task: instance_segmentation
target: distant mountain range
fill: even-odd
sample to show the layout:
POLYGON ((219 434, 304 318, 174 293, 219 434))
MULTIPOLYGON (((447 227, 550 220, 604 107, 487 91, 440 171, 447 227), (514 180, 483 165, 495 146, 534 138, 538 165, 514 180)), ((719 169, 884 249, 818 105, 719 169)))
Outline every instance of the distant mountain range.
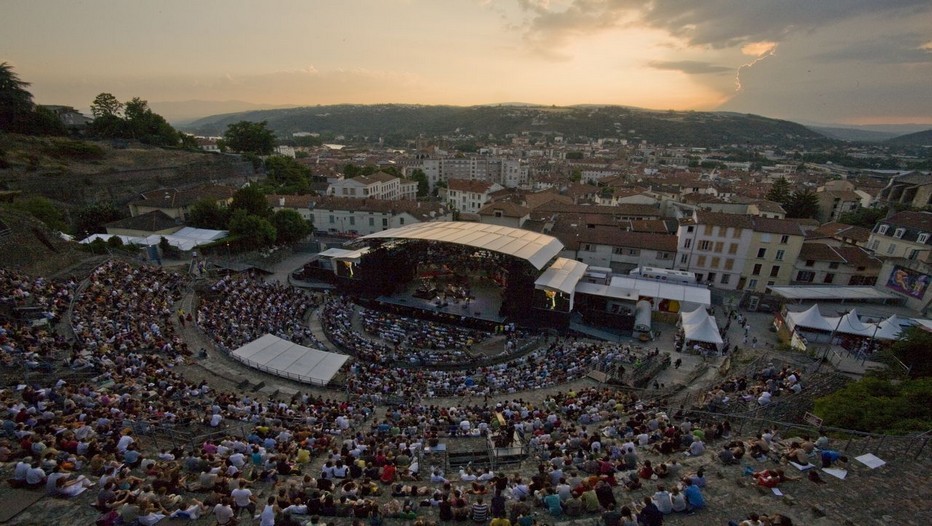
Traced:
POLYGON ((922 131, 900 136, 887 140, 886 143, 898 146, 932 146, 932 129, 928 129, 922 131))
POLYGON ((206 116, 258 110, 295 107, 291 105, 256 104, 237 100, 216 101, 194 100, 172 101, 150 102, 149 106, 157 113, 176 126, 181 126, 206 116))
POLYGON ((717 147, 725 145, 774 145, 782 147, 810 147, 833 142, 825 136, 797 123, 747 114, 687 111, 657 111, 618 106, 585 106, 561 107, 514 104, 465 107, 391 104, 383 105, 336 105, 250 111, 202 118, 180 126, 183 130, 202 135, 221 135, 229 124, 243 120, 266 121, 279 137, 286 138, 297 132, 306 132, 353 137, 383 138, 389 144, 420 136, 445 136, 461 140, 490 137, 503 138, 509 134, 558 135, 568 139, 614 137, 635 141, 645 140, 651 143, 705 147, 717 147))

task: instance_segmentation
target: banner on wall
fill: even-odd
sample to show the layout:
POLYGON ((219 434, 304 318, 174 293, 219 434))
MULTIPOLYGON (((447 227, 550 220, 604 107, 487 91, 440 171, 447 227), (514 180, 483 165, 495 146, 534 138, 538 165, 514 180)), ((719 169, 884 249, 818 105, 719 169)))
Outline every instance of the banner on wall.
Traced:
POLYGON ((924 295, 932 279, 929 275, 923 274, 913 270, 899 266, 895 266, 887 282, 886 287, 895 291, 920 300, 924 295))

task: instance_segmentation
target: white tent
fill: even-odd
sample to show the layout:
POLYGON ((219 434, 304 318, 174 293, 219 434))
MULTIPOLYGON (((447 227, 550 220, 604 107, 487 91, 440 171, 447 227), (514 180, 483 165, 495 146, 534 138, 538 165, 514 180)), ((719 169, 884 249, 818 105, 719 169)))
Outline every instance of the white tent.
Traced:
POLYGON ((695 325, 700 323, 709 316, 705 308, 701 307, 689 312, 683 311, 680 312, 680 326, 695 325))
POLYGON ((802 329, 817 330, 831 332, 834 328, 820 312, 817 305, 814 305, 805 311, 799 312, 788 312, 787 317, 791 329, 797 327, 802 329))
POLYGON ((316 385, 327 385, 349 358, 345 355, 313 349, 293 343, 270 334, 266 334, 258 339, 244 345, 230 353, 233 358, 251 367, 279 376, 316 385))
POLYGON ((839 322, 836 317, 837 327, 837 333, 870 337, 874 332, 873 327, 863 324, 860 320, 856 309, 853 309, 843 316, 839 322))
POLYGON ((694 341, 710 343, 720 346, 724 343, 716 323, 712 317, 707 315, 705 319, 697 324, 684 326, 684 333, 686 341, 694 341))
POLYGON ((896 340, 899 336, 903 329, 903 324, 904 320, 893 314, 888 318, 877 324, 876 331, 874 335, 874 339, 887 340, 896 340))

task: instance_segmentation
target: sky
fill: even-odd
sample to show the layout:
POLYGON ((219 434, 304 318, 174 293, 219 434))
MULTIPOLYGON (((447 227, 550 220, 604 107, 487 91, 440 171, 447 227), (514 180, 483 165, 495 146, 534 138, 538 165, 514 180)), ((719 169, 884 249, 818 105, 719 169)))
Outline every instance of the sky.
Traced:
POLYGON ((86 110, 97 93, 108 92, 123 100, 141 96, 158 111, 159 103, 183 101, 237 101, 273 105, 305 105, 351 103, 400 103, 469 105, 521 102, 551 105, 614 104, 656 109, 736 111, 811 123, 866 124, 932 123, 932 2, 921 0, 264 0, 4 0, 0 20, 0 62, 9 62, 40 104, 67 104, 86 110))

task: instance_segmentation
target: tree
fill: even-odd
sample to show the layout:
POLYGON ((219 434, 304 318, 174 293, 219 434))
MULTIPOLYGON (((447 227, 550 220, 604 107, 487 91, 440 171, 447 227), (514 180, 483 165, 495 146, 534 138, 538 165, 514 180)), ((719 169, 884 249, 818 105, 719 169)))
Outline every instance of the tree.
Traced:
POLYGON ((310 172, 308 168, 289 157, 275 155, 268 157, 265 162, 266 173, 270 181, 274 183, 286 192, 301 193, 306 192, 309 184, 310 172))
POLYGON ((426 197, 429 193, 430 189, 429 186, 429 182, 426 175, 424 171, 420 169, 416 169, 411 172, 410 177, 412 180, 417 182, 418 186, 417 191, 417 197, 426 197))
POLYGON ((213 199, 205 198, 194 203, 188 212, 186 218, 189 225, 199 228, 221 230, 227 228, 228 215, 228 211, 224 208, 218 205, 213 199))
POLYGON ((868 432, 885 432, 902 433, 928 430, 932 423, 932 378, 894 382, 887 378, 866 377, 859 381, 853 382, 829 395, 816 400, 814 412, 822 418, 825 425, 834 426, 868 432))
POLYGON ((243 209, 237 209, 233 213, 229 222, 229 229, 230 233, 238 237, 244 247, 254 249, 260 248, 272 245, 276 239, 276 229, 267 219, 254 215, 249 214, 243 209))
POLYGON ((244 210, 247 214, 257 216, 263 218, 267 218, 271 216, 271 208, 266 199, 265 195, 257 187, 250 185, 237 190, 234 194, 232 202, 230 206, 231 211, 244 210))
POLYGON ((67 223, 66 216, 61 207, 57 206, 48 199, 40 196, 36 196, 15 201, 11 205, 12 208, 28 213, 42 222, 51 229, 61 232, 67 230, 67 223))
POLYGON ((34 114, 33 96, 27 89, 30 84, 21 80, 8 63, 4 62, 0 64, 0 131, 15 133, 30 133, 32 129, 34 114))
POLYGON ((780 176, 773 184, 771 188, 765 196, 767 200, 779 203, 783 206, 787 206, 790 200, 792 191, 791 186, 787 178, 780 176))
POLYGON ((256 122, 240 121, 229 125, 224 135, 222 146, 236 152, 243 153, 251 153, 257 155, 269 155, 274 151, 276 140, 274 133, 267 128, 267 121, 256 122))
POLYGON ((310 223, 303 218, 298 212, 288 209, 285 209, 275 212, 272 217, 271 222, 277 232, 276 243, 285 244, 290 244, 303 240, 311 231, 312 227, 310 223))
POLYGON ((929 352, 932 347, 932 334, 918 327, 909 327, 890 348, 890 354, 910 368, 909 373, 910 378, 923 378, 932 376, 932 363, 929 359, 929 352))
POLYGON ((787 218, 814 218, 818 213, 818 196, 813 192, 807 189, 794 191, 788 202, 784 207, 787 213, 787 218))
POLYGON ((874 208, 865 208, 861 207, 855 210, 841 214, 839 218, 839 222, 846 224, 872 229, 881 218, 885 217, 888 211, 888 207, 874 208))
POLYGON ((135 97, 125 105, 124 113, 129 132, 133 138, 139 139, 143 143, 161 146, 176 146, 181 142, 180 135, 164 118, 151 110, 145 100, 135 97))
POLYGON ((90 107, 92 115, 95 119, 103 117, 111 117, 122 118, 122 113, 125 105, 119 101, 116 97, 109 93, 100 93, 97 97, 96 96, 90 107))
POLYGON ((126 215, 118 209, 111 203, 100 203, 83 207, 74 213, 74 232, 80 238, 84 238, 91 234, 105 232, 104 224, 123 218, 126 215))

